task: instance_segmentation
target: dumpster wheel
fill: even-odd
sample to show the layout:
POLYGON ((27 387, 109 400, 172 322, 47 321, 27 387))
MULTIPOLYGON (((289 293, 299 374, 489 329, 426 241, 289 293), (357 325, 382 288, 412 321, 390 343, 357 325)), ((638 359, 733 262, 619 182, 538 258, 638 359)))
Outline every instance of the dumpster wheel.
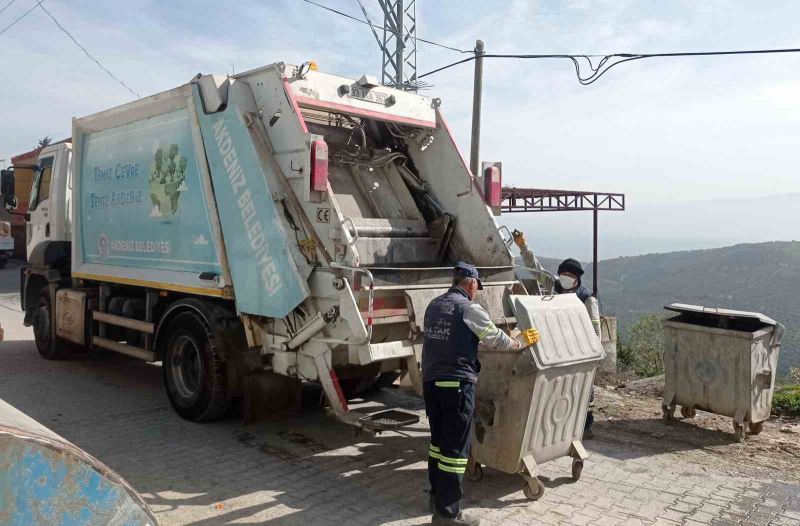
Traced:
POLYGON ((737 442, 744 442, 745 438, 745 435, 744 426, 736 423, 734 423, 734 435, 737 442))
POLYGON ((573 458, 572 462, 571 473, 573 481, 577 481, 580 479, 583 467, 584 467, 584 460, 577 458, 573 458))
POLYGON ((688 419, 692 419, 695 418, 696 414, 696 410, 694 408, 690 408, 685 406, 681 406, 681 414, 684 418, 688 419))
POLYGON ((759 422, 748 422, 748 427, 751 434, 756 435, 760 434, 762 432, 763 428, 763 421, 759 422))
POLYGON ((484 472, 483 473, 483 468, 480 463, 473 461, 471 459, 467 466, 466 472, 466 476, 470 481, 475 482, 479 482, 482 480, 484 472))
POLYGON ((545 491, 545 487, 543 483, 536 477, 531 477, 530 479, 526 478, 525 483, 523 487, 523 492, 526 498, 530 500, 538 500, 544 495, 545 491))

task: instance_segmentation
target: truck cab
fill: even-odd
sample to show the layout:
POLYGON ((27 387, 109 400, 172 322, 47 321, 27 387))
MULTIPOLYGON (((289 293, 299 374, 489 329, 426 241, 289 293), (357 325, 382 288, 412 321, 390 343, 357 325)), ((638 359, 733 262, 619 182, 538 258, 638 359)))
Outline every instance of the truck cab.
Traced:
POLYGON ((29 218, 26 228, 26 241, 27 257, 31 267, 43 269, 47 267, 64 268, 68 269, 70 260, 71 212, 71 173, 70 166, 73 146, 68 141, 46 147, 40 153, 32 184, 28 209, 29 218))

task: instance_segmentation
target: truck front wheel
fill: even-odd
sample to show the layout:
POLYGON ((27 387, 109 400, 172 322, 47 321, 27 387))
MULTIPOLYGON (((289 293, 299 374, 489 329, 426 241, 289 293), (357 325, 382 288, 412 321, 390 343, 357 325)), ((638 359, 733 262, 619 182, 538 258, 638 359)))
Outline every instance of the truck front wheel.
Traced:
POLYGON ((227 412, 231 400, 228 390, 225 364, 220 355, 213 336, 202 318, 194 312, 184 312, 179 314, 169 323, 162 361, 163 377, 169 399, 176 412, 184 419, 195 422, 204 422, 220 418, 227 412))
POLYGON ((63 343, 53 336, 52 326, 53 320, 53 313, 48 292, 46 289, 41 292, 32 316, 34 337, 38 352, 44 358, 48 360, 57 360, 64 357, 65 352, 63 343))

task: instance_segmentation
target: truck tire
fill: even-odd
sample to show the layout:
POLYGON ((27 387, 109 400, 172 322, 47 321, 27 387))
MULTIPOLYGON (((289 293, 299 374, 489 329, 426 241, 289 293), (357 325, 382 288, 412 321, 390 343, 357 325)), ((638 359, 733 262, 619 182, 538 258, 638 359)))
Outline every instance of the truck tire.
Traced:
POLYGON ((33 323, 32 324, 36 346, 39 353, 42 357, 48 360, 58 360, 65 358, 66 352, 64 344, 52 335, 52 318, 53 312, 51 307, 50 298, 47 290, 45 288, 39 295, 36 306, 33 313, 33 323))
POLYGON ((163 378, 169 400, 175 411, 184 419, 195 422, 205 422, 217 419, 225 415, 231 403, 227 382, 226 366, 219 353, 214 337, 201 316, 194 312, 182 312, 174 317, 169 323, 162 359, 163 378))

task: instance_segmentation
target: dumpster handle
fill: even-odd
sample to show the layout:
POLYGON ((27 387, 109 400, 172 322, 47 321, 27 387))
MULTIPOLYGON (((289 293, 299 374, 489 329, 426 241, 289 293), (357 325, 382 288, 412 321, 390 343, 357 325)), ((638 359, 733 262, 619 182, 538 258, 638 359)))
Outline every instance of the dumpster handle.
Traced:
POLYGON ((498 231, 501 235, 501 238, 506 247, 510 247, 510 246, 513 242, 513 236, 510 230, 507 226, 503 225, 502 225, 498 227, 498 231), (504 231, 508 233, 508 239, 505 239, 502 235, 503 230, 504 231))
POLYGON ((545 295, 541 297, 542 301, 552 301, 555 297, 555 295, 545 295))
POLYGON ((546 288, 549 293, 548 295, 552 295, 555 283, 559 279, 545 269, 538 268, 534 268, 521 265, 514 265, 514 269, 521 268, 533 274, 540 288, 546 288), (544 278, 544 283, 540 282, 540 278, 544 278))

